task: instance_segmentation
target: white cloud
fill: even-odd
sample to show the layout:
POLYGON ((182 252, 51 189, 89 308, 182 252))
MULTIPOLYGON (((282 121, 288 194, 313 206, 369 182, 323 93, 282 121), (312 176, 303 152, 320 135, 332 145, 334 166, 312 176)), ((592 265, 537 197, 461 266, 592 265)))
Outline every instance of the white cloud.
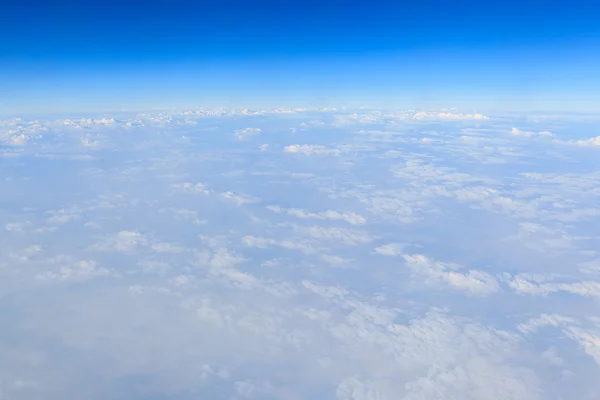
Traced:
POLYGON ((49 271, 42 273, 36 275, 36 279, 44 281, 50 280, 63 281, 77 281, 90 279, 96 277, 111 275, 111 272, 107 269, 103 267, 99 267, 95 261, 78 261, 80 262, 71 263, 61 266, 58 271, 49 271))
POLYGON ((11 252, 9 256, 14 259, 22 262, 30 260, 30 258, 39 253, 42 251, 42 247, 39 245, 31 245, 19 251, 17 251, 11 252))
POLYGON ((100 146, 99 145, 98 141, 92 139, 88 137, 82 137, 81 139, 81 143, 84 147, 88 147, 92 148, 100 146))
POLYGON ((180 183, 172 185, 172 187, 179 191, 198 194, 209 195, 211 192, 204 183, 196 183, 196 184, 189 182, 183 182, 185 183, 180 183))
POLYGON ((412 115, 412 119, 434 119, 439 118, 439 119, 462 120, 485 120, 489 118, 484 115, 479 113, 471 114, 465 114, 450 112, 428 112, 420 111, 422 112, 417 112, 412 115))
POLYGON ((324 240, 337 240, 349 245, 354 245, 363 244, 371 242, 374 238, 364 232, 340 228, 336 228, 313 226, 307 228, 303 228, 296 226, 294 230, 302 232, 314 238, 324 240))
POLYGON ((231 202, 237 205, 240 205, 252 203, 256 203, 260 202, 260 199, 250 196, 238 193, 234 193, 234 192, 229 191, 221 194, 221 197, 227 201, 231 202))
MULTIPOLYGON (((526 334, 530 334, 536 332, 539 328, 549 327, 560 328, 567 337, 577 342, 589 356, 593 358, 598 365, 600 365, 600 320, 594 318, 590 318, 593 326, 586 328, 572 318, 556 314, 542 314, 540 317, 531 319, 524 323, 519 325, 517 329, 526 334)), ((561 365, 564 361, 555 354, 555 349, 550 349, 542 355, 555 364, 561 365)))
POLYGON ((22 232, 24 231, 26 227, 30 226, 32 224, 31 223, 27 221, 25 222, 18 222, 6 223, 4 227, 6 231, 13 232, 22 232))
POLYGON ((550 137, 554 135, 551 132, 547 131, 534 132, 532 131, 525 131, 518 128, 513 127, 511 131, 512 135, 519 136, 524 136, 528 137, 535 136, 545 136, 550 137))
POLYGON ((383 391, 377 387, 381 384, 378 382, 366 382, 358 376, 351 376, 344 379, 337 387, 336 394, 337 399, 342 400, 383 400, 388 398, 383 391))
POLYGON ((156 252, 163 253, 181 253, 186 251, 186 248, 174 243, 156 241, 149 238, 145 235, 136 231, 121 231, 114 235, 109 235, 104 238, 92 246, 91 250, 102 251, 131 252, 139 250, 150 249, 156 252))
POLYGON ((600 274, 600 258, 598 258, 593 260, 579 263, 578 266, 580 267, 580 271, 587 273, 596 274, 600 274))
POLYGON ((520 294, 548 296, 553 293, 561 292, 565 292, 584 297, 600 298, 600 282, 592 281, 568 282, 548 282, 544 281, 540 282, 533 281, 528 275, 517 275, 513 277, 507 277, 507 283, 514 291, 520 294))
POLYGON ((325 254, 321 256, 322 260, 333 266, 340 267, 344 268, 353 263, 353 260, 335 255, 331 255, 325 254))
POLYGON ((139 232, 133 231, 120 231, 115 235, 109 236, 97 244, 92 248, 96 250, 126 252, 135 250, 141 247, 148 245, 148 240, 144 235, 139 232))
MULTIPOLYGON (((600 166, 593 152, 575 150, 576 141, 540 140, 556 128, 565 132, 591 128, 598 118, 527 118, 527 130, 509 128, 523 123, 523 115, 486 115, 453 110, 287 109, 191 109, 44 118, 0 119, 0 156, 3 160, 0 184, 0 294, 4 318, 0 338, 0 383, 3 397, 57 399, 77 397, 131 398, 165 396, 296 399, 328 396, 343 399, 404 399, 517 400, 595 398, 600 384, 591 378, 600 363, 600 324, 593 307, 600 296, 597 221, 600 216, 600 166), (260 131, 278 133, 269 146, 248 139, 260 131), (46 346, 60 342, 60 354, 46 346)), ((580 145, 596 145, 594 137, 580 145)))
POLYGON ((578 140, 573 142, 574 144, 582 146, 600 146, 600 136, 598 136, 585 140, 578 140))
POLYGON ((267 248, 273 246, 281 247, 287 249, 293 250, 297 250, 307 254, 312 254, 318 252, 319 248, 312 243, 306 241, 298 240, 279 240, 248 235, 242 238, 242 241, 245 246, 261 248, 267 248))
POLYGON ((567 325, 571 325, 575 323, 574 319, 556 314, 543 314, 539 317, 533 318, 524 323, 518 325, 518 330, 524 333, 531 333, 536 332, 539 328, 544 327, 550 326, 555 327, 561 327, 567 325))
POLYGON ((546 360, 550 364, 556 366, 563 366, 566 362, 558 355, 557 350, 555 347, 551 347, 541 353, 541 357, 546 360))
POLYGON ((403 255, 407 265, 417 274, 422 275, 428 278, 444 282, 457 289, 480 295, 489 294, 499 290, 499 286, 495 278, 486 272, 474 270, 470 270, 464 273, 453 271, 455 269, 460 269, 461 267, 455 264, 448 264, 434 261, 423 255, 418 254, 412 255, 403 255))
POLYGON ((375 247, 375 252, 382 255, 391 256, 396 256, 401 255, 403 254, 403 250, 407 245, 408 244, 397 243, 393 243, 391 244, 383 245, 376 248, 375 247))
POLYGON ((283 213, 300 218, 328 219, 331 220, 343 220, 351 224, 356 225, 366 224, 367 220, 365 217, 353 212, 341 212, 334 210, 329 210, 321 212, 311 212, 299 209, 291 208, 284 208, 277 206, 268 206, 267 209, 276 213, 283 213))
POLYGON ((172 243, 161 242, 157 242, 159 243, 153 243, 151 246, 152 249, 158 252, 171 253, 181 253, 187 250, 183 247, 172 243))
POLYGON ((302 281, 302 285, 307 289, 323 297, 328 298, 343 298, 351 292, 343 288, 339 287, 320 285, 306 280, 302 281))
POLYGON ((66 209, 62 209, 50 211, 46 213, 51 216, 46 220, 50 223, 59 225, 67 223, 73 220, 79 219, 81 216, 81 211, 76 208, 70 208, 66 209))
POLYGON ((190 221, 193 225, 202 225, 207 223, 207 221, 199 218, 198 212, 193 210, 182 208, 169 207, 159 210, 160 213, 167 213, 173 216, 174 219, 179 220, 186 220, 190 221))
POLYGON ((588 330, 584 329, 580 327, 572 326, 566 329, 565 332, 570 338, 578 342, 583 349, 587 354, 593 358, 596 364, 600 365, 600 323, 595 328, 588 330))
POLYGON ((336 156, 340 154, 340 151, 337 149, 329 149, 324 146, 320 145, 297 145, 293 145, 285 146, 283 151, 287 153, 301 153, 307 155, 332 155, 336 156))
POLYGON ((235 130, 235 134, 236 136, 239 140, 243 140, 251 136, 255 136, 260 134, 263 130, 260 128, 243 128, 245 129, 241 129, 235 130))
POLYGON ((28 138, 23 134, 19 134, 21 135, 12 135, 4 142, 10 145, 17 146, 24 146, 28 140, 28 138))

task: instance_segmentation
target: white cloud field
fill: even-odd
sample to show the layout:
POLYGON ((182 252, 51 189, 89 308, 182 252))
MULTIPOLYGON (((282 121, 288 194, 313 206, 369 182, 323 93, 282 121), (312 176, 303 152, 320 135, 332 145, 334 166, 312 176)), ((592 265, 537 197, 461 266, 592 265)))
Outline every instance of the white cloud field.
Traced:
POLYGON ((2 119, 0 130, 0 399, 197 399, 484 400, 600 399, 600 236, 600 158, 598 118, 588 115, 485 115, 478 113, 319 109, 241 110, 200 110, 2 119))

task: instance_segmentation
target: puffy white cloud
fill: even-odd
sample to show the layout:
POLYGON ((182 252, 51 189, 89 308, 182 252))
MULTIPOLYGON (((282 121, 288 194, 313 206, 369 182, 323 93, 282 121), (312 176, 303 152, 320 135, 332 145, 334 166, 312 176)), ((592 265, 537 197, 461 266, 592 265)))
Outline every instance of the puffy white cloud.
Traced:
POLYGON ((35 275, 36 279, 45 281, 49 280, 64 281, 71 281, 86 280, 95 277, 111 275, 111 272, 107 269, 103 267, 99 267, 95 261, 80 261, 78 262, 70 263, 66 265, 62 265, 57 271, 48 271, 35 275))
POLYGON ((303 145, 299 145, 293 144, 295 145, 289 145, 284 147, 283 151, 287 153, 301 153, 307 155, 332 155, 336 156, 340 154, 340 150, 336 149, 329 149, 324 146, 320 145, 309 145, 305 144, 303 145))
POLYGON ((460 265, 443 263, 432 260, 422 254, 408 254, 403 251, 407 244, 393 243, 375 248, 375 253, 387 256, 401 256, 406 261, 406 265, 416 274, 437 281, 445 282, 457 289, 476 294, 488 294, 500 290, 497 280, 491 275, 483 271, 471 270, 465 273, 455 271, 463 268, 460 265))
POLYGON ((236 136, 239 140, 243 140, 251 136, 255 136, 260 134, 263 130, 260 128, 243 128, 245 129, 241 129, 235 130, 235 134, 236 136))
POLYGON ((288 215, 300 218, 328 219, 331 220, 343 220, 354 225, 366 224, 367 219, 361 215, 353 212, 342 212, 334 210, 329 210, 321 212, 311 212, 299 209, 291 208, 288 209, 277 206, 268 206, 267 209, 276 213, 285 213, 288 215))
POLYGON ((306 233, 307 235, 317 239, 326 240, 338 240, 348 245, 354 245, 363 244, 371 242, 374 238, 366 233, 359 231, 340 228, 335 228, 315 226, 305 228, 295 227, 295 230, 306 233))
POLYGON ((573 142, 574 144, 582 146, 600 146, 600 136, 598 136, 585 140, 578 140, 573 142))
POLYGON ((408 245, 404 244, 396 243, 391 243, 393 244, 388 244, 380 246, 376 248, 375 247, 375 252, 382 255, 392 256, 396 256, 404 254, 403 253, 403 249, 408 245))
POLYGON ((112 125, 116 123, 116 120, 113 118, 109 118, 103 117, 105 118, 97 118, 93 120, 94 125, 95 124, 102 125, 112 125))
POLYGON ((306 241, 292 240, 279 240, 267 238, 251 236, 250 235, 242 238, 243 244, 250 247, 266 248, 272 246, 276 246, 292 250, 297 250, 307 254, 317 253, 319 249, 317 246, 312 243, 306 241))
POLYGON ((73 207, 71 208, 47 211, 47 214, 51 216, 46 220, 50 223, 59 225, 67 223, 73 220, 79 219, 81 216, 81 210, 73 207))
POLYGON ((583 348, 585 352, 589 355, 595 360, 596 364, 600 365, 600 324, 597 324, 593 329, 587 330, 583 328, 574 326, 569 327, 565 331, 568 336, 578 342, 583 348))
POLYGON ((527 275, 519 274, 513 277, 507 277, 507 283, 514 291, 520 294, 548 296, 553 293, 561 292, 565 292, 585 297, 589 297, 596 298, 600 297, 600 282, 592 281, 566 282, 553 282, 551 277, 542 280, 541 282, 533 280, 527 275))
POLYGON ((30 245, 20 250, 11 252, 9 255, 10 258, 17 261, 24 262, 28 261, 33 258, 37 254, 39 254, 42 250, 42 246, 38 245, 30 245))
POLYGON ((421 111, 413 114, 412 117, 414 119, 436 119, 463 120, 485 120, 489 118, 484 115, 479 113, 471 114, 465 114, 450 112, 429 112, 421 111))
POLYGON ((27 221, 23 222, 16 222, 6 223, 4 226, 5 230, 11 232, 22 232, 26 229, 25 228, 31 225, 31 222, 27 221))
POLYGON ((158 252, 173 253, 181 253, 186 251, 186 248, 172 243, 162 242, 159 242, 151 244, 151 248, 156 251, 158 252))
POLYGON ((95 250, 112 251, 117 251, 126 252, 135 250, 148 244, 148 240, 144 235, 139 232, 133 231, 121 231, 114 235, 108 236, 102 241, 98 243, 93 247, 95 250))
POLYGON ((511 131, 512 135, 519 136, 524 136, 528 137, 535 136, 547 136, 549 137, 554 135, 551 132, 547 131, 534 132, 532 131, 525 131, 515 127, 513 127, 511 131))
POLYGON ((208 222, 200 218, 197 211, 183 208, 170 207, 159 210, 160 213, 166 213, 172 215, 174 219, 179 220, 187 220, 191 222, 195 225, 202 225, 208 222))
POLYGON ((335 255, 331 255, 325 254, 321 256, 322 260, 333 266, 340 267, 344 268, 351 264, 352 264, 353 260, 335 255))
POLYGON ((21 146, 25 145, 28 140, 28 138, 23 134, 19 134, 21 135, 13 135, 9 137, 5 140, 5 143, 15 146, 21 146))
POLYGON ((457 289, 466 291, 475 294, 483 295, 495 292, 499 290, 499 286, 497 280, 492 276, 486 272, 475 270, 470 270, 465 273, 453 271, 455 269, 460 269, 461 267, 455 264, 448 264, 434 261, 423 255, 417 253, 412 255, 403 255, 407 265, 416 273, 432 279, 444 282, 457 289))
POLYGON ((227 201, 231 202, 237 205, 241 205, 251 203, 256 203, 260 202, 260 199, 242 194, 229 191, 221 194, 221 197, 227 201))
POLYGON ((546 360, 550 364, 556 366, 563 366, 566 362, 558 355, 557 350, 555 347, 551 347, 541 353, 541 357, 546 360))
POLYGON ((556 327, 561 327, 566 325, 570 325, 575 323, 574 319, 556 314, 543 314, 539 317, 533 318, 524 323, 518 325, 519 330, 524 333, 531 333, 536 331, 540 328, 549 326, 556 327))
POLYGON ((305 280, 301 282, 305 288, 323 297, 328 298, 343 298, 350 293, 348 290, 340 287, 320 285, 310 281, 305 280))
POLYGON ((121 231, 116 234, 108 235, 91 247, 91 250, 107 252, 122 252, 127 253, 131 252, 151 250, 160 253, 182 253, 188 251, 185 247, 174 243, 157 241, 137 231, 121 231))
POLYGON ((180 191, 197 194, 209 195, 211 192, 204 183, 196 183, 196 184, 189 182, 185 182, 183 183, 179 183, 172 185, 173 188, 180 191))
POLYGON ((366 382, 358 376, 351 376, 344 379, 338 386, 336 392, 337 399, 342 400, 383 400, 389 397, 378 387, 381 383, 377 382, 366 382))
MULTIPOLYGON (((585 327, 577 321, 572 318, 556 314, 543 314, 539 317, 530 319, 526 322, 519 325, 517 329, 526 334, 535 333, 539 328, 550 327, 559 328, 569 338, 577 342, 589 356, 591 356, 598 365, 600 365, 600 321, 596 318, 588 318, 592 322, 591 326, 585 327)), ((563 360, 555 354, 555 349, 551 348, 542 355, 555 364, 562 365, 563 360)))

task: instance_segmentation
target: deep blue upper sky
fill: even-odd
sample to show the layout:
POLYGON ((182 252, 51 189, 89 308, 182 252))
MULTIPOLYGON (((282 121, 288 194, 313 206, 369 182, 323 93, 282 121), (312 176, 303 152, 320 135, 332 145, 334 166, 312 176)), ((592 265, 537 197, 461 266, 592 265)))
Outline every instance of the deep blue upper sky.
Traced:
POLYGON ((233 1, 26 1, 1 2, 0 30, 0 106, 20 111, 31 109, 67 109, 83 105, 105 108, 189 105, 226 105, 235 101, 240 105, 315 102, 377 103, 378 98, 409 106, 510 106, 512 97, 529 98, 542 108, 553 95, 558 103, 546 105, 557 109, 565 95, 577 96, 582 107, 592 109, 597 105, 598 74, 600 42, 600 6, 591 1, 432 1, 233 1))

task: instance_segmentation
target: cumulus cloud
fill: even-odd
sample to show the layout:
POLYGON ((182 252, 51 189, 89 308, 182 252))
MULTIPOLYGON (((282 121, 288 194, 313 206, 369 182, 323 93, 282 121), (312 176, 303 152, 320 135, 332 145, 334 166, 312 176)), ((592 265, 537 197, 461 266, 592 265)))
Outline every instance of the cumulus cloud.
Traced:
POLYGON ((93 245, 91 249, 95 251, 112 252, 122 252, 126 253, 145 250, 151 250, 160 253, 181 253, 188 250, 184 247, 174 243, 157 241, 148 237, 148 236, 136 231, 121 231, 116 234, 106 236, 101 240, 93 245))
POLYGON ((169 207, 159 210, 160 213, 167 214, 171 215, 175 220, 185 220, 190 221, 193 225, 204 225, 207 221, 200 218, 197 211, 184 208, 169 207))
MULTIPOLYGON (((540 317, 532 318, 518 326, 518 329, 525 334, 532 334, 542 328, 548 327, 559 328, 569 338, 577 342, 584 350, 588 355, 592 357, 597 364, 600 365, 600 320, 596 318, 589 318, 590 324, 586 327, 572 318, 556 314, 542 314, 540 317)), ((545 357, 550 359, 553 363, 561 365, 563 361, 553 353, 556 352, 551 348, 550 354, 544 353, 545 357)))
POLYGON ((429 112, 421 111, 413 114, 412 117, 414 119, 433 119, 437 118, 441 119, 458 120, 485 120, 489 118, 484 115, 479 113, 471 114, 465 114, 450 112, 429 112))
POLYGON ((46 213, 51 216, 46 220, 50 223, 54 224, 58 224, 58 225, 67 223, 73 220, 79 219, 81 216, 81 210, 75 207, 66 208, 57 210, 51 210, 46 213))
POLYGON ((11 252, 9 256, 13 259, 20 261, 26 261, 30 260, 33 256, 41 252, 43 248, 39 245, 30 245, 23 249, 16 251, 11 252))
POLYGON ((251 236, 250 235, 242 238, 242 241, 245 246, 262 248, 266 248, 272 246, 276 246, 292 250, 297 250, 303 252, 307 254, 313 254, 318 252, 318 247, 312 243, 304 241, 292 240, 279 240, 267 238, 251 236))
POLYGON ((241 129, 235 130, 235 134, 236 136, 239 140, 243 140, 249 137, 258 135, 262 132, 262 128, 243 128, 245 129, 241 129))
POLYGON ((600 136, 599 136, 585 140, 579 140, 572 142, 575 144, 581 146, 600 146, 600 136))
POLYGON ((336 149, 329 149, 324 146, 320 145, 297 145, 293 145, 285 146, 283 151, 287 153, 299 153, 307 155, 332 155, 336 156, 340 154, 340 150, 336 149))
POLYGON ((148 244, 148 240, 144 235, 139 232, 133 231, 121 231, 114 235, 108 236, 102 241, 98 243, 94 246, 94 249, 108 251, 121 251, 123 252, 132 251, 148 244))
POLYGON ((54 280, 58 281, 85 280, 101 276, 107 276, 111 274, 109 270, 103 267, 99 267, 95 261, 80 261, 78 262, 71 263, 62 266, 56 271, 47 271, 36 275, 35 278, 44 281, 50 281, 54 280))
POLYGON ((370 235, 361 231, 339 228, 324 227, 318 226, 304 227, 294 226, 295 231, 304 233, 307 235, 320 240, 336 240, 348 245, 355 245, 368 243, 375 239, 370 235))
POLYGON ((481 295, 495 292, 499 290, 499 285, 495 278, 486 272, 475 270, 470 270, 464 273, 453 270, 462 268, 454 264, 448 264, 434 261, 423 255, 419 254, 412 255, 403 255, 406 265, 416 273, 424 276, 428 278, 443 282, 459 290, 481 295))
POLYGON ((256 203, 260 202, 260 199, 250 196, 238 193, 234 193, 234 192, 229 191, 221 194, 221 197, 227 201, 231 202, 237 205, 241 205, 251 203, 256 203))
POLYGON ((519 330, 524 333, 531 333, 536 332, 539 328, 544 327, 550 326, 555 327, 559 327, 567 325, 571 325, 575 323, 574 319, 556 314, 543 314, 539 317, 533 318, 524 323, 518 325, 519 330))
POLYGON ((197 183, 186 182, 182 183, 178 183, 171 186, 176 190, 185 192, 198 194, 209 195, 211 192, 204 183, 197 183))
POLYGON ((596 364, 600 365, 600 324, 596 324, 595 328, 589 329, 584 329, 579 327, 573 326, 566 329, 566 334, 572 339, 578 342, 578 343, 584 350, 587 354, 593 358, 596 364))
POLYGON ((507 284, 516 292, 520 294, 545 296, 559 292, 565 292, 585 297, 600 298, 600 282, 592 281, 566 282, 554 282, 552 277, 536 279, 526 274, 519 274, 513 277, 507 276, 507 284))
POLYGON ((267 209, 276 213, 284 213, 291 216, 306 219, 308 218, 317 219, 342 220, 354 225, 361 225, 366 223, 367 219, 361 215, 353 212, 342 212, 334 210, 328 210, 321 212, 311 212, 299 209, 291 208, 284 208, 277 206, 267 206, 267 209))
POLYGON ((336 267, 340 267, 344 268, 347 267, 353 263, 353 260, 335 255, 331 255, 325 254, 321 256, 322 260, 331 265, 336 267))
POLYGON ((27 221, 23 222, 16 222, 6 223, 4 226, 5 230, 11 232, 22 232, 26 229, 25 228, 31 225, 31 222, 27 221))
POLYGON ((23 134, 19 134, 21 135, 12 135, 8 137, 5 141, 7 144, 15 146, 24 146, 28 140, 28 138, 23 134))
POLYGON ((532 136, 545 136, 550 137, 554 135, 551 132, 547 131, 543 131, 537 132, 521 130, 521 129, 514 127, 513 127, 511 131, 512 135, 519 136, 531 137, 532 136))
POLYGON ((408 245, 404 244, 396 243, 391 243, 393 244, 388 244, 380 246, 376 248, 375 247, 375 252, 382 255, 393 256, 402 255, 404 248, 408 245))

